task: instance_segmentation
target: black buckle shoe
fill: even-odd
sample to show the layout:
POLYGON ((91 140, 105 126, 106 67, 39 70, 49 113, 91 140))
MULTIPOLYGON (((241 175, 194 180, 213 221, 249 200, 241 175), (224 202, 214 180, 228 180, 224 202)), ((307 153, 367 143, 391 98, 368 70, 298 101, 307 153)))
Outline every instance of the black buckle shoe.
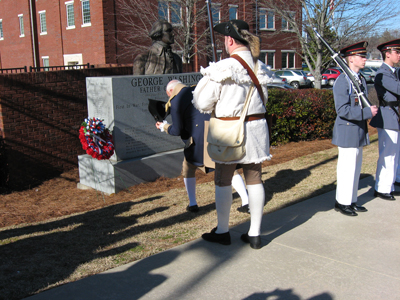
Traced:
POLYGON ((190 212, 198 212, 199 210, 199 209, 198 205, 190 206, 188 205, 186 208, 187 211, 190 212))
POLYGON ((361 206, 357 206, 356 203, 352 203, 350 206, 353 211, 360 212, 366 212, 368 211, 365 207, 361 206))
POLYGON ((249 237, 247 233, 241 235, 241 240, 246 243, 249 243, 251 248, 256 249, 260 249, 261 247, 261 240, 260 236, 256 236, 254 237, 250 236, 249 237))
POLYGON ((248 204, 241 206, 237 208, 237 211, 244 213, 250 213, 249 206, 248 204))
POLYGON ((202 235, 202 238, 207 241, 210 242, 218 243, 224 245, 229 245, 231 244, 231 240, 230 233, 228 232, 220 234, 215 233, 215 232, 217 229, 218 228, 213 228, 210 233, 206 233, 202 235))
POLYGON ((352 209, 350 205, 342 205, 337 202, 336 202, 334 207, 335 211, 338 211, 347 216, 357 216, 357 213, 352 209))
POLYGON ((385 200, 391 200, 391 201, 395 200, 394 196, 392 194, 388 193, 380 193, 375 190, 374 193, 374 197, 378 197, 385 200))

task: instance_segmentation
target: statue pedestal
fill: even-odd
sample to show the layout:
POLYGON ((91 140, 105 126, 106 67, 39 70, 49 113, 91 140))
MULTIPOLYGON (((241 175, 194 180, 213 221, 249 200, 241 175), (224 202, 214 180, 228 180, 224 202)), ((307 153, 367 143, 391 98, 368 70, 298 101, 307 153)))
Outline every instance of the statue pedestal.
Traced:
POLYGON ((172 178, 179 176, 181 172, 183 157, 183 148, 178 150, 160 153, 146 157, 121 161, 101 160, 94 159, 89 155, 82 155, 78 156, 80 182, 77 187, 82 189, 88 187, 98 190, 107 194, 111 194, 116 193, 131 186, 146 182, 151 182, 162 176, 172 178))
MULTIPOLYGON (((188 86, 195 84, 203 77, 200 73, 183 73, 177 74, 130 76, 90 77, 86 78, 88 117, 103 119, 105 126, 112 132, 115 149, 114 154, 109 161, 99 161, 88 155, 78 156, 80 180, 80 185, 88 186, 109 194, 116 193, 135 184, 153 181, 161 176, 172 177, 180 176, 182 166, 184 145, 180 137, 172 136, 160 131, 156 128, 154 118, 148 111, 149 98, 166 102, 168 98, 165 91, 170 80, 177 79, 188 86)), ((167 117, 168 122, 171 123, 171 118, 167 117)))

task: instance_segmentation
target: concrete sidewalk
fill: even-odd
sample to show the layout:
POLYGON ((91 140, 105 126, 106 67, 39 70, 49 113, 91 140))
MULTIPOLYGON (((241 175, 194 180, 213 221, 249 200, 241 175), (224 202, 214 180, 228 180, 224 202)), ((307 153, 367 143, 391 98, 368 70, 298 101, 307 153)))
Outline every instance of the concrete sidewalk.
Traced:
POLYGON ((359 204, 363 204, 369 211, 356 217, 347 217, 333 210, 335 191, 310 199, 264 216, 262 230, 262 249, 254 250, 240 240, 240 235, 248 230, 248 223, 231 228, 232 245, 226 246, 210 243, 199 239, 136 262, 132 263, 71 283, 49 290, 28 298, 32 300, 123 299, 234 299, 292 300, 315 299, 328 300, 332 299, 355 300, 400 299, 400 198, 396 201, 387 201, 373 197, 374 177, 368 177, 360 181, 359 204))

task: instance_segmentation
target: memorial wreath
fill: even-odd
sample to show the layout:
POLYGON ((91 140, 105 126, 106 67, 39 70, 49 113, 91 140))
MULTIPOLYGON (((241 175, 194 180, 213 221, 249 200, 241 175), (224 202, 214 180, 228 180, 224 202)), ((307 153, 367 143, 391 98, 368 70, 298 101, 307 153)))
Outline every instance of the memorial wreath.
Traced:
POLYGON ((112 136, 109 131, 105 126, 103 122, 105 120, 101 120, 98 118, 88 118, 82 123, 79 132, 80 132, 79 136, 82 146, 86 153, 99 160, 109 159, 113 155, 114 151, 114 147, 113 143, 112 136))

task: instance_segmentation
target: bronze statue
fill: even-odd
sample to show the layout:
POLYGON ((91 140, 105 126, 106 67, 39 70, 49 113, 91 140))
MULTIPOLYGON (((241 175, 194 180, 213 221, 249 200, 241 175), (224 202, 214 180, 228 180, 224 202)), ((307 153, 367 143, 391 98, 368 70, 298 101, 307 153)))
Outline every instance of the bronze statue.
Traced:
POLYGON ((173 26, 165 20, 159 20, 154 23, 150 32, 149 36, 154 42, 147 52, 139 55, 135 58, 133 65, 133 75, 139 75, 167 74, 176 73, 182 73, 182 61, 180 56, 172 52, 171 46, 174 42, 173 26))

